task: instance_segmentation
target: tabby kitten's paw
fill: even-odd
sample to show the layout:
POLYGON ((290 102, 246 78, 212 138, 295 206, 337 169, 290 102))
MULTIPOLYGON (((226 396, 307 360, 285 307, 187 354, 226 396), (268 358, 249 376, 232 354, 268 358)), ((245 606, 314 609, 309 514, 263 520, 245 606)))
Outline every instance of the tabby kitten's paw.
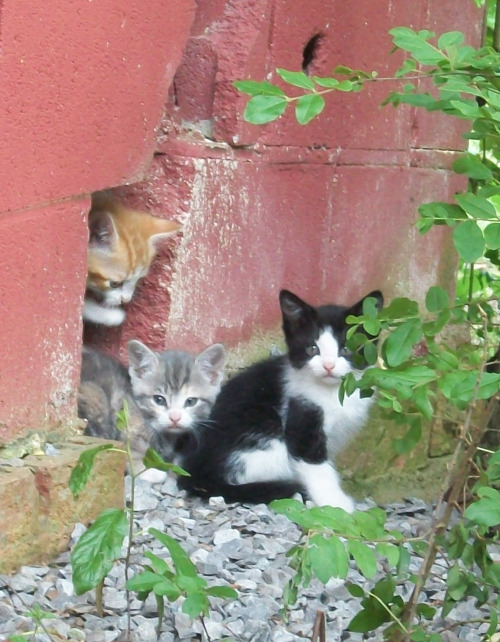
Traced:
POLYGON ((149 468, 144 471, 139 475, 141 479, 153 484, 159 483, 163 483, 167 478, 167 473, 153 468, 149 468))

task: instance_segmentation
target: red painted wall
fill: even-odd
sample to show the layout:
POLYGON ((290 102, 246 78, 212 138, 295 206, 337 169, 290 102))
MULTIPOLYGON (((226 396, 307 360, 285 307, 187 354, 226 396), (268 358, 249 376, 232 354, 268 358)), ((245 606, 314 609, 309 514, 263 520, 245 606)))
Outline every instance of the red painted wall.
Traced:
POLYGON ((313 301, 349 302, 379 286, 390 296, 397 293, 419 296, 435 281, 445 282, 453 267, 447 238, 438 233, 418 239, 414 226, 417 205, 425 200, 450 198, 459 185, 449 171, 450 151, 463 148, 460 122, 407 108, 378 108, 391 86, 381 81, 360 94, 333 96, 321 118, 303 129, 289 115, 265 127, 250 126, 241 119, 245 100, 231 84, 237 78, 272 79, 275 67, 301 68, 304 48, 313 36, 321 35, 309 71, 327 76, 338 63, 377 70, 381 76, 390 75, 401 59, 390 55, 389 28, 400 25, 467 32, 470 42, 478 43, 481 17, 470 0, 401 0, 385 3, 363 0, 354 7, 342 0, 309 0, 306 4, 281 0, 108 0, 84 3, 48 0, 39 6, 24 0, 0 1, 0 105, 0 176, 3 189, 0 198, 0 336, 3 342, 0 369, 0 444, 23 435, 32 428, 64 426, 74 417, 81 339, 80 315, 85 283, 86 219, 91 191, 121 185, 116 194, 131 204, 184 222, 182 236, 162 248, 149 276, 139 288, 123 328, 85 331, 86 340, 123 355, 125 342, 135 336, 158 348, 177 347, 197 349, 219 339, 231 344, 278 323, 277 292, 284 286, 313 301))
POLYGON ((156 132, 162 114, 167 91, 179 62, 194 14, 194 0, 102 0, 98 2, 3 0, 0 4, 0 170, 0 329, 1 345, 0 378, 0 445, 22 436, 32 429, 60 429, 74 418, 81 349, 81 307, 84 293, 89 195, 94 190, 144 178, 155 148, 156 132))
POLYGON ((395 85, 381 79, 358 94, 336 94, 328 97, 325 112, 305 128, 297 124, 291 114, 263 127, 250 126, 241 119, 246 99, 232 87, 235 78, 269 79, 280 84, 274 68, 301 69, 305 45, 319 35, 317 49, 308 71, 326 76, 339 64, 376 71, 381 78, 391 76, 402 60, 401 54, 390 55, 392 44, 388 29, 404 25, 437 31, 462 30, 473 45, 479 42, 481 14, 469 0, 429 0, 418 3, 408 0, 384 3, 365 0, 353 7, 342 0, 310 0, 306 5, 278 0, 216 1, 200 3, 180 67, 176 74, 154 162, 147 181, 119 193, 133 203, 149 203, 154 210, 170 209, 182 213, 183 235, 177 242, 172 263, 159 260, 132 303, 128 319, 120 330, 99 332, 90 337, 98 345, 124 353, 125 341, 136 336, 159 348, 182 347, 197 349, 215 340, 232 344, 278 322, 277 292, 284 286, 315 302, 353 302, 375 287, 383 289, 388 298, 397 294, 420 298, 432 283, 450 284, 455 264, 446 230, 437 230, 420 238, 414 227, 419 203, 448 199, 465 184, 448 170, 454 151, 464 148, 461 121, 409 107, 378 107, 395 85))

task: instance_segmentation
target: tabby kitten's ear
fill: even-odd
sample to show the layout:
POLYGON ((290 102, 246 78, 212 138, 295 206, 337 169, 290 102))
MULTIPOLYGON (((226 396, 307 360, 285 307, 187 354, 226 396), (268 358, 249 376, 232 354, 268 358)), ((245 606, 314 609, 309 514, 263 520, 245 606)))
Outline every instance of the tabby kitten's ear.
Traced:
POLYGON ((361 316, 363 313, 363 305, 365 300, 369 298, 375 298, 375 306, 378 312, 382 309, 384 301, 382 293, 378 290, 374 290, 364 297, 359 301, 348 309, 346 313, 346 317, 350 315, 357 316, 361 316))
POLYGON ((195 362, 203 376, 205 377, 212 386, 219 386, 224 378, 224 371, 227 359, 227 354, 225 348, 222 344, 214 344, 203 351, 196 357, 195 362))
POLYGON ((110 250, 115 246, 118 238, 118 234, 111 214, 106 209, 92 209, 89 213, 89 219, 88 223, 89 229, 89 246, 94 249, 110 250))
POLYGON ((155 370, 158 365, 158 359, 155 353, 138 340, 130 340, 127 345, 128 349, 129 367, 129 372, 132 382, 142 379, 155 370))

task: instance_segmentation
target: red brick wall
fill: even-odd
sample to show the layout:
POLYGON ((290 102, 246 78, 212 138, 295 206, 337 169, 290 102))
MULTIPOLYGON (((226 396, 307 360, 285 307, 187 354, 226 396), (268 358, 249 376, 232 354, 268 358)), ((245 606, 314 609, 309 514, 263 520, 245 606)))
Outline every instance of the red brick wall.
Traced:
POLYGON ((144 178, 155 150, 156 130, 162 114, 167 91, 180 58, 194 14, 194 0, 101 0, 97 2, 3 0, 0 4, 0 198, 0 446, 35 429, 61 428, 74 418, 81 349, 81 308, 84 290, 87 235, 86 216, 91 191, 144 178))
POLYGON ((446 230, 437 230, 422 238, 414 230, 418 204, 428 201, 449 199, 464 183, 447 169, 454 155, 448 151, 463 149, 463 122, 406 106, 379 108, 381 102, 395 85, 381 80, 358 94, 332 94, 322 115, 306 127, 298 125, 291 114, 262 128, 250 125, 241 119, 246 98, 233 88, 234 79, 249 78, 280 83, 274 68, 301 69, 306 44, 319 35, 309 71, 327 76, 339 63, 378 72, 380 77, 390 76, 402 61, 401 55, 390 55, 392 44, 388 31, 393 26, 464 31, 470 43, 478 44, 482 15, 469 0, 402 0, 386 3, 363 0, 354 8, 343 0, 310 0, 307 4, 282 0, 212 1, 199 4, 182 63, 176 75, 155 160, 147 180, 120 193, 134 203, 149 203, 154 210, 178 212, 185 224, 171 263, 160 258, 132 303, 128 319, 120 330, 99 332, 93 341, 123 354, 126 340, 137 337, 161 349, 176 346, 197 349, 213 341, 234 342, 247 339, 257 329, 270 327, 278 322, 277 292, 284 286, 315 302, 352 302, 377 286, 389 297, 399 293, 420 298, 432 283, 450 284, 455 265, 446 230))

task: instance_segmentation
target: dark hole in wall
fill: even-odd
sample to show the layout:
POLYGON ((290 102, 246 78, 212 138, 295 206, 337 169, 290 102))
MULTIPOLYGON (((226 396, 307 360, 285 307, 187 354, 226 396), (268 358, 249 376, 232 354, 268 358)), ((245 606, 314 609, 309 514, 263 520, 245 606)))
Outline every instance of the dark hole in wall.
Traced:
POLYGON ((323 37, 321 33, 319 33, 310 38, 303 50, 302 70, 305 74, 310 75, 315 68, 321 43, 323 37))

